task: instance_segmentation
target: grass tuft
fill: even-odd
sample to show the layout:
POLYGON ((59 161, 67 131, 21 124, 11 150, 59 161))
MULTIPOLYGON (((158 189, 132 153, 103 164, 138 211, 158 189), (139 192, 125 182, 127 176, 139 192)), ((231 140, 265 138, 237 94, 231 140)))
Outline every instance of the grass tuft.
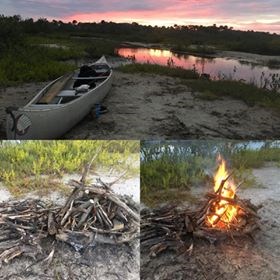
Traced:
POLYGON ((236 81, 216 81, 195 80, 185 81, 183 82, 190 87, 195 91, 201 93, 197 95, 197 97, 206 100, 213 100, 218 99, 222 97, 229 97, 240 100, 244 102, 249 106, 259 105, 264 107, 280 109, 280 94, 275 91, 271 91, 259 88, 256 86, 236 81))

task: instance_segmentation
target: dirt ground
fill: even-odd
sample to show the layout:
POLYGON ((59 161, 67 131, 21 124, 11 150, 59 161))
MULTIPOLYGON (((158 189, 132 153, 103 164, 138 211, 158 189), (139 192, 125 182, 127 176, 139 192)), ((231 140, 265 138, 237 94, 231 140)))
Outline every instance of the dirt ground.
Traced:
MULTIPOLYGON (((115 78, 112 89, 104 101, 104 105, 108 107, 109 112, 96 119, 93 113, 89 115, 63 137, 67 139, 183 139, 209 139, 216 138, 239 139, 275 139, 280 138, 280 113, 257 106, 250 107, 241 101, 225 97, 220 100, 210 101, 199 99, 199 93, 193 92, 187 87, 181 84, 178 79, 156 75, 140 74, 126 74, 115 71, 115 78)), ((14 105, 20 106, 26 104, 43 85, 43 83, 37 84, 28 84, 18 87, 10 87, 2 91, 0 97, 0 138, 5 139, 5 107, 14 105)))
MULTIPOLYGON (((80 253, 76 252, 69 246, 62 243, 55 244, 55 255, 53 260, 49 267, 46 263, 40 262, 36 263, 32 258, 23 257, 15 259, 10 265, 3 265, 0 271, 0 279, 5 279, 18 280, 22 279, 35 280, 41 279, 70 280, 86 280, 90 279, 95 280, 116 280, 121 279, 134 280, 139 279, 139 242, 135 241, 132 245, 113 246, 97 244, 95 247, 90 248, 84 252, 80 253)), ((51 248, 52 244, 51 240, 46 240, 46 241, 42 248, 46 249, 51 248)), ((50 249, 47 251, 50 253, 50 249)))
MULTIPOLYGON (((272 280, 280 279, 280 220, 279 216, 280 210, 280 168, 272 166, 268 166, 252 171, 258 183, 262 184, 262 188, 252 188, 244 190, 240 190, 239 196, 243 198, 250 198, 254 204, 262 204, 263 208, 259 212, 261 220, 262 229, 254 235, 254 239, 246 238, 236 239, 236 243, 231 240, 211 244, 207 241, 199 240, 195 241, 192 255, 178 255, 178 253, 170 250, 163 253, 154 258, 149 257, 147 252, 141 252, 141 278, 147 280, 168 280, 174 279, 211 280, 217 279, 222 280, 234 279, 241 280, 253 280, 257 279, 272 280)), ((201 189, 200 195, 207 190, 201 189)), ((195 195, 199 195, 196 189, 195 195)))

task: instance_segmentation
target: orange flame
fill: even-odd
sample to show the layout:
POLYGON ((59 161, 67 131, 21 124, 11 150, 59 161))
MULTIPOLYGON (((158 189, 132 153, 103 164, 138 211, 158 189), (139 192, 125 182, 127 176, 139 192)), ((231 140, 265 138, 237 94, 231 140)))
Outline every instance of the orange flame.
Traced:
MULTIPOLYGON (((213 202, 212 207, 213 212, 207 216, 207 220, 210 226, 220 228, 229 227, 231 222, 235 219, 238 212, 238 210, 236 206, 230 204, 228 200, 220 199, 219 201, 213 202)), ((224 198, 232 199, 235 197, 236 187, 234 181, 230 178, 228 178, 229 174, 226 168, 226 163, 224 159, 220 156, 218 156, 219 167, 214 177, 214 183, 215 181, 214 189, 215 193, 220 192, 220 195, 224 198)))

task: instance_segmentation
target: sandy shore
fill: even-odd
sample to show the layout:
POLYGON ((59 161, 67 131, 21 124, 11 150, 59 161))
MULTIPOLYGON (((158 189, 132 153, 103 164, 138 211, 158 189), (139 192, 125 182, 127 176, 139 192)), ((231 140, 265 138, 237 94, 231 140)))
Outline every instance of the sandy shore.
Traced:
MULTIPOLYGON (((206 139, 217 138, 240 139, 273 139, 280 138, 280 113, 257 106, 250 107, 241 101, 225 97, 219 100, 210 101, 199 99, 199 93, 194 92, 186 86, 181 84, 179 79, 155 75, 141 74, 126 74, 116 71, 112 89, 104 101, 104 105, 108 107, 109 112, 101 116, 97 119, 91 114, 65 135, 65 139, 187 139, 206 139)), ((5 114, 4 107, 14 105, 20 106, 27 103, 44 84, 28 84, 18 87, 10 87, 2 92, 0 114, 1 138, 5 138, 4 125, 5 114)))

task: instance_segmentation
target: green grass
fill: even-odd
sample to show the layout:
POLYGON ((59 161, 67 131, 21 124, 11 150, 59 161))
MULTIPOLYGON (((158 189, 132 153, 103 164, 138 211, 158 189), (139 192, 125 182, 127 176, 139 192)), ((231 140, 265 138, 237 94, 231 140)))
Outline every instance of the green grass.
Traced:
POLYGON ((158 203, 167 201, 178 202, 188 199, 193 199, 189 192, 190 188, 195 185, 202 183, 205 179, 205 175, 203 169, 203 165, 202 158, 196 157, 198 158, 189 158, 186 160, 177 160, 165 158, 141 163, 141 200, 148 205, 153 206, 158 203))
POLYGON ((215 142, 211 144, 203 146, 199 141, 192 141, 181 144, 172 144, 176 148, 172 151, 166 148, 166 144, 159 144, 158 146, 144 147, 141 148, 142 153, 141 170, 141 200, 146 204, 150 206, 165 202, 178 202, 188 201, 192 202, 195 198, 191 194, 190 190, 198 185, 213 187, 213 175, 215 171, 214 165, 216 166, 215 160, 217 153, 221 153, 226 159, 229 171, 233 171, 233 176, 237 185, 242 182, 241 188, 261 187, 251 172, 255 168, 262 168, 267 162, 271 162, 280 167, 280 148, 272 147, 265 147, 258 150, 253 150, 238 146, 237 144, 231 144, 224 142, 221 144, 215 142))
POLYGON ((259 168, 263 166, 266 162, 273 162, 278 165, 280 164, 280 149, 278 148, 266 148, 262 149, 258 150, 260 151, 246 150, 242 150, 232 155, 232 164, 235 168, 240 169, 244 169, 259 168))
POLYGON ((136 64, 131 64, 122 66, 117 69, 121 71, 121 72, 128 73, 146 73, 151 74, 162 75, 184 79, 198 79, 199 75, 198 73, 193 70, 187 70, 183 68, 179 67, 171 67, 163 66, 155 64, 142 64, 134 63, 136 64))
POLYGON ((259 88, 257 86, 246 84, 236 81, 216 81, 194 80, 183 82, 195 91, 200 92, 196 97, 206 100, 211 100, 218 99, 222 97, 229 97, 240 100, 244 102, 249 106, 259 105, 264 107, 280 109, 280 94, 274 91, 271 91, 259 88))
POLYGON ((99 40, 74 38, 62 36, 57 36, 43 37, 38 36, 34 37, 27 37, 24 42, 24 43, 12 49, 7 50, 4 54, 0 56, 0 86, 6 86, 28 82, 36 82, 52 80, 60 76, 77 68, 74 62, 77 62, 81 59, 87 59, 89 60, 97 58, 104 54, 105 55, 114 55, 114 51, 117 43, 109 40, 99 40), (58 48, 46 46, 44 46, 50 44, 55 44, 59 46, 58 48))
POLYGON ((139 145, 138 141, 21 141, 20 143, 9 141, 2 144, 0 152, 0 179, 8 188, 13 194, 21 194, 28 191, 44 187, 52 184, 45 180, 45 174, 54 178, 59 178, 65 173, 69 174, 76 173, 82 174, 83 168, 99 150, 98 155, 92 166, 92 170, 95 171, 100 168, 113 169, 121 172, 126 169, 130 175, 139 173, 138 166, 131 165, 131 160, 136 160, 139 156, 139 145))

